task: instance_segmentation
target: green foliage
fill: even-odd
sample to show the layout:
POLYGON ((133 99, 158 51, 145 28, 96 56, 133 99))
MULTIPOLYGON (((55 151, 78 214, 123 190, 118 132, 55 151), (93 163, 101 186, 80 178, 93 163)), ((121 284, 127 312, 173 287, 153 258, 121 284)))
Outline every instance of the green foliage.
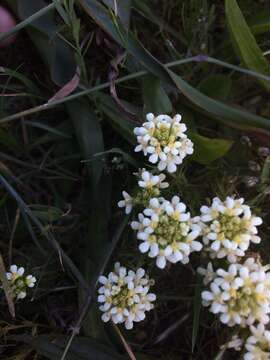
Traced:
MULTIPOLYGON (((270 74, 270 67, 267 61, 264 57, 257 43, 244 18, 238 5, 236 0, 226 0, 225 5, 226 3, 225 10, 226 8, 227 21, 233 43, 241 60, 249 69, 257 71, 260 73, 268 75, 270 74)), ((268 91, 270 87, 269 82, 261 81, 268 91)))
MULTIPOLYGON (((1 304, 3 353, 6 358, 36 358, 70 360, 99 359, 129 359, 126 351, 129 345, 139 359, 175 360, 181 358, 222 359, 225 350, 217 350, 228 338, 227 332, 217 326, 200 307, 201 286, 195 274, 196 266, 204 260, 195 257, 194 266, 172 267, 162 273, 156 270, 151 260, 138 256, 137 245, 129 229, 130 217, 124 217, 116 205, 124 189, 132 193, 136 181, 133 175, 140 168, 153 169, 145 157, 133 151, 136 141, 133 130, 144 122, 146 113, 175 115, 180 112, 188 128, 188 135, 194 144, 194 154, 185 160, 178 172, 166 178, 171 184, 165 196, 180 194, 193 214, 214 195, 241 194, 262 213, 267 213, 270 175, 269 157, 262 157, 257 151, 260 146, 268 146, 270 125, 268 115, 267 92, 270 88, 269 65, 262 51, 267 50, 267 33, 270 28, 269 9, 251 1, 228 0, 224 3, 201 0, 166 1, 142 0, 69 0, 48 2, 41 0, 6 0, 6 4, 13 10, 19 23, 12 32, 18 31, 17 42, 8 48, 1 48, 0 58, 1 62, 0 143, 1 196, 0 201, 1 252, 6 266, 14 262, 33 270, 39 280, 31 302, 15 303, 17 319, 11 321, 4 298, 1 304), (113 327, 102 324, 96 298, 97 276, 110 270, 115 259, 132 268, 143 265, 156 280, 155 291, 158 295, 157 307, 145 322, 130 333, 122 331, 122 341, 113 327), (247 177, 255 177, 258 183, 251 187, 246 186, 247 177), (250 170, 250 160, 258 164, 259 170, 250 170), (232 50, 232 44, 240 62, 239 66, 232 50), (251 140, 243 140, 242 135, 250 135, 251 140), (227 23, 230 37, 226 32, 227 23)), ((0 274, 7 297, 8 290, 2 265, 0 274)), ((7 298, 12 315, 15 311, 11 299, 7 298)), ((269 254, 269 245, 263 241, 264 253, 269 254)))

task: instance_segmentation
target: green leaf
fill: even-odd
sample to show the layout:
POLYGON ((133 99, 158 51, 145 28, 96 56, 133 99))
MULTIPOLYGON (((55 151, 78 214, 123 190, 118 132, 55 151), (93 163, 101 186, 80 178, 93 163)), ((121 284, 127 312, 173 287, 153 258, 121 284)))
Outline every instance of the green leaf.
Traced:
MULTIPOLYGON (((123 360, 128 358, 119 355, 115 352, 113 348, 107 347, 91 338, 81 337, 77 337, 73 340, 65 360, 123 360)), ((54 360, 59 360, 64 350, 69 338, 68 336, 57 336, 55 337, 47 335, 41 335, 36 337, 32 337, 27 335, 19 335, 12 337, 17 340, 28 344, 34 348, 39 354, 45 356, 49 359, 54 360)))
POLYGON ((119 18, 124 27, 128 30, 130 21, 131 5, 131 0, 116 0, 118 1, 112 0, 103 0, 103 4, 104 3, 112 9, 114 15, 118 14, 117 15, 119 18))
POLYGON ((172 105, 168 96, 162 86, 159 78, 152 75, 148 75, 143 78, 142 84, 143 83, 142 89, 143 93, 144 109, 144 114, 150 113, 159 114, 170 114, 172 111, 172 105))
POLYGON ((205 114, 212 119, 217 122, 221 122, 233 127, 245 129, 259 128, 264 129, 270 131, 270 120, 247 112, 231 106, 229 106, 219 101, 213 99, 203 94, 199 91, 190 85, 172 71, 168 70, 168 72, 177 87, 184 96, 190 100, 192 104, 196 106, 197 110, 205 114))
MULTIPOLYGON (((116 132, 117 132, 127 141, 132 144, 136 144, 136 139, 133 133, 133 131, 135 124, 131 122, 129 118, 125 117, 124 115, 118 108, 114 102, 109 96, 100 94, 98 97, 99 103, 98 105, 100 110, 106 115, 104 119, 109 122, 116 132)), ((124 102, 125 107, 128 105, 124 102)))
POLYGON ((87 13, 117 42, 136 58, 147 69, 153 74, 157 76, 163 82, 176 86, 183 95, 190 100, 192 104, 196 106, 197 111, 207 114, 212 119, 215 121, 224 123, 229 126, 245 129, 249 129, 253 127, 267 130, 270 131, 270 121, 264 118, 225 104, 216 100, 210 98, 203 94, 185 81, 173 72, 167 69, 149 53, 135 37, 130 33, 127 34, 120 24, 115 25, 112 21, 108 13, 104 7, 95 0, 79 0, 79 1, 87 13))
POLYGON ((201 92, 209 97, 210 97, 217 100, 227 100, 229 94, 231 89, 232 83, 231 78, 225 75, 219 74, 212 74, 214 75, 209 75, 209 76, 202 80, 198 88, 201 92))
POLYGON ((196 161, 202 164, 206 165, 219 158, 223 156, 228 152, 232 145, 232 141, 223 139, 212 138, 208 138, 204 136, 197 134, 198 133, 189 132, 188 137, 193 141, 194 145, 194 153, 191 158, 196 161))
MULTIPOLYGON (((80 147, 82 153, 82 157, 84 160, 90 158, 97 153, 104 152, 104 146, 102 130, 99 121, 93 111, 93 109, 87 101, 83 99, 79 99, 72 102, 67 103, 66 108, 72 120, 75 130, 77 137, 78 143, 80 147)), ((98 183, 102 173, 103 169, 103 164, 100 159, 96 158, 93 162, 87 164, 91 185, 92 183, 93 192, 95 192, 95 188, 98 183)))
MULTIPOLYGON (((264 57, 257 43, 255 38, 246 22, 244 17, 238 5, 236 0, 226 0, 225 4, 226 18, 231 37, 236 50, 239 56, 241 61, 250 69, 266 75, 270 75, 270 67, 267 61, 264 57)), ((267 90, 270 90, 270 83, 260 79, 260 83, 262 83, 267 90)))

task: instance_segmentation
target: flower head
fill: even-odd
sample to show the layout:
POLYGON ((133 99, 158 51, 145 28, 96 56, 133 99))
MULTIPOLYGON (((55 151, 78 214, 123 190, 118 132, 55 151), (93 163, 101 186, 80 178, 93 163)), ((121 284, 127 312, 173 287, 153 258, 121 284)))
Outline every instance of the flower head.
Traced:
POLYGON ((133 207, 140 206, 146 206, 151 198, 160 196, 161 190, 167 188, 169 185, 169 183, 164 181, 167 177, 163 174, 154 175, 150 172, 145 170, 146 169, 141 169, 139 173, 134 173, 139 177, 138 182, 139 189, 131 196, 124 190, 122 193, 124 199, 118 202, 118 207, 125 208, 125 213, 128 214, 132 211, 133 207))
POLYGON ((181 122, 181 115, 177 114, 172 118, 167 115, 159 115, 155 117, 152 113, 146 115, 147 122, 143 123, 142 127, 137 127, 134 129, 134 133, 137 137, 138 144, 135 149, 136 152, 143 151, 144 155, 149 157, 149 161, 154 164, 158 164, 158 168, 161 172, 166 169, 171 173, 175 172, 177 168, 177 165, 181 164, 186 155, 193 153, 193 144, 191 140, 187 138, 186 132, 186 125, 181 122))
POLYGON ((262 218, 252 215, 250 207, 244 204, 243 205, 244 199, 234 199, 231 197, 227 197, 223 203, 218 197, 214 198, 210 207, 204 206, 201 207, 201 217, 203 240, 206 250, 209 251, 212 258, 224 258, 226 257, 229 262, 236 262, 238 257, 243 257, 251 242, 258 244, 261 240, 257 233, 257 226, 262 223, 262 218))
POLYGON ((250 327, 251 335, 247 340, 245 344, 245 348, 247 351, 244 356, 244 360, 269 360, 270 358, 270 331, 265 329, 264 325, 260 323, 256 327, 251 325, 250 327))
MULTIPOLYGON (((150 190, 155 189, 164 189, 168 187, 169 185, 169 183, 164 181, 166 179, 166 175, 162 174, 162 173, 158 175, 154 175, 148 171, 147 171, 144 169, 142 169, 140 178, 138 182, 139 187, 150 190)), ((159 193, 155 195, 157 196, 160 194, 159 193)))
POLYGON ((6 273, 7 280, 9 281, 12 292, 12 296, 18 299, 22 299, 26 297, 27 293, 27 291, 26 293, 28 287, 30 288, 34 287, 36 282, 36 278, 34 276, 30 275, 24 275, 25 271, 26 270, 22 267, 18 267, 17 265, 11 265, 10 267, 10 271, 6 273))
POLYGON ((118 202, 118 207, 123 208, 125 208, 125 212, 126 214, 130 214, 132 210, 133 206, 133 200, 131 196, 125 191, 122 191, 123 199, 118 202))
POLYGON ((102 285, 98 290, 99 295, 98 298, 98 302, 101 303, 100 310, 103 312, 102 319, 105 323, 111 320, 116 324, 121 323, 125 323, 125 327, 128 329, 133 329, 133 322, 139 322, 145 319, 145 312, 150 311, 155 306, 151 303, 156 300, 155 294, 148 292, 153 282, 145 274, 145 269, 140 268, 135 272, 131 270, 128 271, 125 267, 121 267, 119 263, 115 263, 114 272, 109 273, 108 277, 102 276, 99 277, 99 281, 102 285))
POLYGON ((195 240, 200 234, 200 229, 197 224, 193 224, 189 213, 186 212, 186 205, 182 202, 178 196, 174 196, 170 202, 163 199, 154 198, 150 200, 149 205, 138 217, 138 221, 131 222, 131 227, 137 231, 137 237, 141 242, 138 249, 143 253, 148 252, 149 257, 156 258, 156 265, 160 268, 164 268, 167 261, 173 263, 180 262, 185 263, 189 262, 189 256, 191 252, 202 250, 202 244, 195 240))
POLYGON ((219 314, 221 322, 230 326, 238 325, 243 326, 249 326, 256 322, 265 323, 269 322, 270 304, 270 272, 267 271, 269 267, 265 267, 250 257, 242 264, 231 264, 226 272, 222 267, 216 271, 216 276, 210 285, 210 290, 202 292, 203 306, 210 306, 210 311, 215 314, 219 314))
POLYGON ((209 262, 206 268, 200 267, 197 270, 198 273, 203 276, 203 283, 204 285, 208 285, 216 276, 216 272, 214 271, 213 266, 211 262, 209 262))

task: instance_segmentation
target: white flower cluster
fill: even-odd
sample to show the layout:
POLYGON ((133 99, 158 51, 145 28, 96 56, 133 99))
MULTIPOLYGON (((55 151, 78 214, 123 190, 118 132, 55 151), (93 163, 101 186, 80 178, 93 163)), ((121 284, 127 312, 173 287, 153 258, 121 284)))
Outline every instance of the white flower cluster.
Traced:
POLYGON ((120 263, 116 262, 114 268, 114 272, 109 273, 108 277, 102 276, 99 277, 99 281, 102 285, 98 290, 99 295, 98 298, 98 302, 101 303, 100 309, 103 313, 102 318, 103 322, 113 321, 115 324, 124 323, 127 330, 133 328, 133 322, 139 322, 145 319, 145 312, 150 311, 154 307, 152 303, 156 300, 156 295, 149 292, 150 286, 154 283, 145 274, 145 269, 140 268, 135 272, 131 270, 128 271, 125 267, 120 266, 120 263))
POLYGON ((12 291, 12 296, 18 300, 20 299, 24 299, 26 297, 27 293, 27 288, 32 288, 34 287, 36 282, 36 278, 34 276, 30 275, 24 275, 25 271, 24 267, 19 267, 19 269, 17 265, 11 265, 10 268, 9 272, 6 273, 7 280, 9 281, 10 287, 12 291))
POLYGON ((193 223, 190 217, 190 213, 186 212, 186 205, 182 202, 178 196, 174 196, 170 202, 161 198, 152 198, 149 203, 149 207, 138 215, 138 221, 133 221, 131 224, 132 229, 137 231, 137 238, 142 242, 139 246, 139 250, 143 253, 148 252, 148 256, 152 258, 156 258, 156 265, 162 269, 166 266, 166 261, 173 263, 181 262, 185 264, 189 262, 189 256, 191 252, 202 250, 202 244, 195 240, 200 234, 200 229, 198 225, 193 223))
POLYGON ((250 336, 244 340, 238 335, 234 335, 231 341, 227 344, 227 348, 232 348, 237 351, 242 351, 244 346, 244 350, 243 359, 246 360, 270 360, 270 331, 266 329, 264 324, 260 323, 256 326, 250 325, 250 336))
POLYGON ((170 173, 176 172, 177 168, 177 165, 181 164, 186 155, 193 153, 193 144, 184 132, 187 130, 185 123, 181 123, 181 115, 177 114, 172 118, 167 115, 159 115, 155 117, 152 113, 146 115, 147 121, 143 123, 143 126, 134 128, 134 133, 137 137, 137 142, 140 144, 135 147, 135 152, 143 151, 144 155, 149 157, 149 161, 154 164, 157 164, 158 169, 162 171, 166 169, 170 173))
POLYGON ((203 241, 205 245, 205 250, 209 251, 210 258, 226 258, 229 262, 233 263, 237 261, 239 257, 243 257, 248 249, 251 242, 257 244, 262 240, 257 235, 257 226, 262 224, 262 218, 252 215, 249 205, 244 204, 244 198, 236 199, 228 196, 224 202, 215 196, 210 207, 206 206, 201 206, 201 215, 200 217, 203 236, 203 241))
POLYGON ((138 181, 138 185, 142 190, 138 192, 135 196, 131 196, 124 190, 122 193, 124 199, 118 202, 118 207, 125 208, 125 213, 127 214, 131 213, 133 206, 137 204, 142 206, 145 202, 149 203, 148 202, 151 197, 155 197, 160 195, 160 190, 167 188, 169 185, 169 183, 164 181, 167 177, 163 174, 154 175, 150 172, 143 169, 142 170, 138 181))
MULTIPOLYGON (((255 334, 270 322, 270 266, 264 266, 252 257, 246 258, 247 253, 250 249, 250 245, 260 243, 261 239, 258 235, 257 227, 262 224, 262 219, 252 214, 250 207, 244 203, 244 198, 227 197, 224 201, 216 197, 212 201, 211 205, 201 207, 199 216, 191 217, 185 204, 176 195, 168 202, 160 191, 168 187, 164 174, 152 174, 143 168, 139 173, 140 177, 138 184, 139 191, 132 196, 123 191, 124 200, 119 201, 118 206, 125 208, 126 213, 130 213, 133 207, 139 206, 141 210, 136 221, 132 221, 131 226, 140 242, 139 249, 141 253, 147 253, 150 258, 155 258, 157 267, 164 269, 167 262, 188 264, 191 253, 203 250, 203 255, 209 259, 206 268, 198 267, 198 271, 203 277, 203 283, 207 288, 202 294, 202 301, 204 306, 208 306, 211 312, 218 315, 221 322, 229 326, 236 326, 250 332, 254 335, 245 338, 237 335, 231 340, 228 346, 240 350, 245 345, 246 351, 245 360, 254 359, 270 359, 265 343, 266 333, 256 338, 255 334), (267 351, 267 357, 263 357, 259 351, 267 351)), ((134 151, 143 151, 144 155, 149 157, 150 162, 157 165, 159 171, 167 170, 170 174, 175 172, 187 154, 193 154, 193 144, 187 137, 185 124, 181 123, 181 115, 176 115, 173 119, 169 116, 148 114, 146 123, 134 130, 139 144, 134 151)), ((103 314, 104 321, 112 318, 116 320, 115 311, 103 314)), ((103 295, 101 299, 107 305, 101 310, 106 311, 111 308, 103 295)), ((120 315, 121 322, 126 321, 125 315, 120 315)))
POLYGON ((266 271, 270 268, 263 266, 252 258, 248 258, 243 264, 231 264, 226 272, 222 267, 216 271, 216 276, 210 284, 208 291, 202 291, 203 306, 210 306, 210 313, 218 314, 221 322, 230 326, 238 325, 244 327, 257 323, 267 324, 269 322, 270 306, 270 272, 266 271))
POLYGON ((265 329, 265 326, 259 323, 257 327, 253 326, 250 327, 251 334, 246 341, 245 345, 245 349, 248 351, 244 354, 244 360, 263 360, 270 359, 270 331, 265 329))

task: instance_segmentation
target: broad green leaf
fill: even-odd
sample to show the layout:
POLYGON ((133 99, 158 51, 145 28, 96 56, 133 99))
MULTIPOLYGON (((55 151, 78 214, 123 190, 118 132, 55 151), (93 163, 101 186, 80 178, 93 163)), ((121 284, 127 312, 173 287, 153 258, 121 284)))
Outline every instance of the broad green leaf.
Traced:
MULTIPOLYGON (((137 125, 133 123, 128 118, 123 115, 117 107, 114 102, 109 96, 100 94, 98 97, 99 101, 98 105, 100 110, 105 114, 104 118, 125 140, 132 144, 136 144, 136 139, 133 133, 133 129, 137 125)), ((125 105, 126 107, 126 102, 125 105)))
POLYGON ((213 99, 203 94, 192 86, 186 82, 179 76, 170 70, 168 72, 177 87, 184 96, 190 100, 193 105, 195 105, 198 111, 201 112, 211 118, 215 121, 223 123, 238 128, 247 129, 258 128, 264 129, 270 131, 270 120, 241 110, 235 107, 229 106, 219 101, 213 99))
POLYGON ((231 78, 228 76, 220 74, 212 74, 214 75, 210 75, 201 81, 198 88, 201 92, 209 97, 210 97, 217 100, 227 100, 229 94, 231 89, 232 83, 231 78))
POLYGON ((188 98, 198 111, 208 115, 210 117, 215 121, 221 122, 233 127, 245 129, 258 128, 270 131, 270 121, 264 118, 225 104, 216 100, 210 98, 203 94, 185 81, 180 77, 170 70, 166 69, 162 64, 153 57, 131 33, 126 33, 119 23, 115 26, 105 8, 95 0, 79 0, 79 1, 87 13, 117 42, 135 57, 147 69, 153 74, 159 77, 162 82, 176 86, 184 96, 188 98))
POLYGON ((144 114, 150 113, 159 114, 170 114, 172 111, 172 105, 168 96, 162 86, 161 82, 158 77, 152 75, 148 75, 143 78, 142 84, 143 84, 142 88, 144 105, 144 114))
MULTIPOLYGON (((71 345, 65 360, 124 360, 128 357, 121 356, 116 353, 113 348, 107 347, 91 338, 85 337, 75 337, 71 345)), ((19 335, 13 337, 17 340, 26 343, 33 347, 39 354, 45 356, 49 359, 54 360, 59 360, 64 350, 69 338, 68 336, 57 336, 41 335, 36 337, 32 337, 27 335, 19 335)))
POLYGON ((223 156, 228 152, 232 145, 232 141, 223 139, 216 139, 218 138, 211 139, 193 132, 189 132, 189 138, 193 141, 194 145, 194 152, 191 158, 199 163, 206 165, 219 158, 223 156))
MULTIPOLYGON (((80 147, 82 154, 82 159, 88 159, 97 153, 104 151, 104 146, 102 130, 99 121, 93 111, 93 109, 90 105, 90 103, 83 99, 79 100, 74 100, 73 102, 69 102, 66 106, 66 108, 72 120, 75 130, 77 137, 78 143, 80 147)), ((89 172, 90 180, 93 187, 93 192, 95 187, 98 183, 102 173, 103 168, 103 164, 101 160, 97 158, 92 162, 87 165, 89 172)))
MULTIPOLYGON (((250 69, 266 75, 270 75, 270 67, 267 61, 264 57, 257 43, 255 38, 252 33, 238 5, 236 0, 226 0, 225 4, 226 18, 231 37, 236 50, 239 56, 241 61, 250 69)), ((267 90, 270 90, 270 83, 263 80, 260 80, 267 90)))
POLYGON ((112 15, 113 16, 118 16, 120 20, 124 27, 128 30, 129 28, 130 19, 131 7, 131 0, 116 0, 118 1, 112 0, 102 0, 104 4, 105 4, 111 8, 113 12, 112 15))

